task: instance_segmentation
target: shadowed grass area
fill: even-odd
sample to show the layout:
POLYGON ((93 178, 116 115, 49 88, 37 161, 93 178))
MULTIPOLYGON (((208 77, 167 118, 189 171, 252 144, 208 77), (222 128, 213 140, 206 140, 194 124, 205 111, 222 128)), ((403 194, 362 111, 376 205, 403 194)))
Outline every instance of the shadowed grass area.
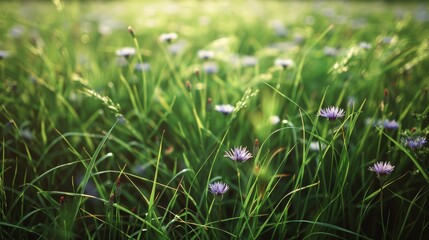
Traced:
POLYGON ((275 2, 239 1, 126 2, 91 3, 54 1, 50 2, 1 3, 0 23, 1 153, 0 192, 0 239, 306 239, 424 239, 428 232, 429 146, 427 142, 429 117, 428 81, 429 57, 428 25, 429 11, 427 4, 396 4, 345 2, 275 2))

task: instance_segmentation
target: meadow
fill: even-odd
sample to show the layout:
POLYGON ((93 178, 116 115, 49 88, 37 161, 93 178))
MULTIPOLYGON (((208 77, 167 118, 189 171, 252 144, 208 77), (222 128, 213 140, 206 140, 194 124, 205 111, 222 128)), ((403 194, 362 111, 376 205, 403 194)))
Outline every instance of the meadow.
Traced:
POLYGON ((1 129, 0 214, 0 239, 425 239, 429 231, 429 69, 429 6, 425 4, 332 1, 296 2, 266 1, 194 1, 66 2, 55 0, 51 2, 0 2, 0 125, 1 129))

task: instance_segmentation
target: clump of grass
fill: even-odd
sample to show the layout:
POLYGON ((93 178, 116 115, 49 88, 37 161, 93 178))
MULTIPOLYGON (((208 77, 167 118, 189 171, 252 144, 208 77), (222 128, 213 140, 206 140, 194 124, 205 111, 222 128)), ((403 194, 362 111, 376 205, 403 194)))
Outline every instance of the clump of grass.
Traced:
POLYGON ((0 239, 70 239, 81 238, 142 239, 200 238, 279 239, 331 238, 354 239, 423 239, 428 231, 427 186, 429 182, 428 107, 428 14, 427 6, 339 3, 218 2, 156 3, 67 3, 53 0, 53 3, 31 3, 22 6, 1 2, 0 47, 1 106, 0 239))

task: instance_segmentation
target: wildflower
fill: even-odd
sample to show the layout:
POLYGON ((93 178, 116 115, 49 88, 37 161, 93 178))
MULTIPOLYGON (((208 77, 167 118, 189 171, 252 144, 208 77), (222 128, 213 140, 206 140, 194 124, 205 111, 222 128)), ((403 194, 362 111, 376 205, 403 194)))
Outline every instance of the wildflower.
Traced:
POLYGON ((395 42, 395 38, 390 36, 386 36, 384 37, 383 37, 381 41, 382 43, 387 45, 392 44, 395 42))
POLYGON ((383 175, 387 175, 391 173, 394 169, 394 166, 391 165, 390 162, 377 162, 372 166, 367 169, 370 171, 375 172, 378 176, 383 175))
POLYGON ((269 122, 273 125, 275 125, 279 123, 280 121, 280 117, 276 115, 273 115, 269 117, 269 122))
POLYGON ((344 117, 345 114, 343 109, 336 107, 330 106, 332 107, 330 107, 323 109, 320 110, 319 115, 320 116, 328 118, 331 121, 336 120, 336 119, 344 117))
POLYGON ((310 150, 315 151, 320 151, 325 149, 326 148, 326 144, 322 143, 319 144, 319 142, 314 141, 312 142, 311 142, 309 146, 310 150))
POLYGON ((150 70, 150 64, 148 63, 136 63, 134 67, 134 68, 136 71, 145 72, 150 70))
POLYGON ((327 46, 323 48, 323 51, 326 56, 330 56, 332 57, 337 56, 339 51, 338 50, 337 48, 331 47, 330 47, 327 46))
POLYGON ((116 60, 116 66, 123 67, 128 65, 128 62, 126 57, 117 57, 116 60))
POLYGON ((383 127, 386 129, 391 130, 395 130, 399 128, 399 124, 394 120, 390 120, 386 119, 388 120, 383 121, 383 127))
POLYGON ((287 35, 288 34, 288 30, 280 20, 276 20, 272 22, 271 21, 271 26, 275 31, 277 36, 282 37, 287 35))
POLYGON ((98 33, 99 31, 100 35, 105 36, 110 35, 112 32, 112 27, 110 25, 106 24, 100 24, 98 27, 98 33))
POLYGON ((213 51, 205 50, 199 50, 197 54, 200 59, 206 60, 214 58, 214 53, 213 51))
POLYGON ((250 56, 245 56, 241 58, 241 65, 244 67, 252 67, 258 64, 258 59, 256 57, 250 56))
POLYGON ((404 145, 412 149, 415 149, 423 147, 423 145, 427 142, 426 137, 422 137, 421 136, 417 137, 407 137, 407 138, 402 140, 404 145))
POLYGON ((370 43, 364 42, 360 42, 359 45, 360 48, 366 50, 368 50, 372 48, 372 45, 370 43))
POLYGON ((234 149, 229 149, 231 150, 225 152, 224 157, 227 157, 234 161, 243 162, 244 162, 253 157, 253 156, 247 149, 247 147, 244 147, 241 146, 237 147, 232 148, 234 149))
POLYGON ((297 44, 301 44, 305 41, 305 37, 303 35, 299 34, 295 34, 294 37, 294 42, 297 44))
POLYGON ((175 40, 177 39, 177 34, 173 32, 171 33, 165 33, 160 35, 159 39, 161 42, 165 42, 170 43, 175 40))
POLYGON ((3 59, 7 58, 10 54, 9 52, 4 50, 0 50, 0 60, 3 59))
POLYGON ((233 108, 235 107, 229 104, 223 104, 221 105, 215 105, 215 110, 224 114, 227 115, 233 112, 235 108, 233 108))
POLYGON ((217 73, 219 68, 217 64, 214 62, 208 62, 204 63, 203 67, 204 71, 208 74, 212 74, 217 73))
POLYGON ((210 192, 215 195, 222 195, 226 193, 229 189, 229 187, 226 183, 220 182, 216 182, 209 184, 209 188, 208 186, 210 192))
POLYGON ((15 25, 9 30, 9 34, 14 38, 18 38, 22 37, 25 32, 25 30, 24 26, 20 25, 15 25))
POLYGON ((185 48, 187 44, 187 42, 182 40, 183 41, 178 41, 169 45, 168 47, 168 51, 173 55, 177 55, 181 53, 182 53, 185 48))
POLYGON ((126 47, 116 50, 116 55, 120 57, 123 57, 128 58, 130 56, 135 55, 136 51, 136 49, 132 47, 126 47))
POLYGON ((275 65, 278 66, 279 66, 285 69, 288 68, 292 67, 294 64, 293 60, 289 59, 280 59, 280 58, 275 60, 275 65))

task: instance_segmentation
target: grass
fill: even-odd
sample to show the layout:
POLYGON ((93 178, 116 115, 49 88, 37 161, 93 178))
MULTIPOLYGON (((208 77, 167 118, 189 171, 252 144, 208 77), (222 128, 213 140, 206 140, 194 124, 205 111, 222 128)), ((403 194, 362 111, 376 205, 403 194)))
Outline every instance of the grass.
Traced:
POLYGON ((130 2, 86 3, 54 1, 30 3, 1 3, 0 24, 1 127, 0 218, 0 239, 334 239, 424 239, 429 231, 428 221, 429 145, 424 142, 429 132, 428 78, 429 54, 428 29, 429 13, 427 4, 338 3, 254 2, 130 2), (253 157, 242 163, 224 157, 225 152, 237 146, 246 147, 253 157), (329 105, 344 109, 344 117, 331 121, 318 114, 329 105), (394 167, 392 174, 379 175, 367 169, 377 162, 390 162, 394 167), (209 190, 209 184, 220 181, 226 183, 230 190, 215 196, 209 190), (229 103, 235 109, 229 114, 216 111, 216 106, 229 103), (165 42, 158 39, 163 33, 177 33, 177 39, 165 42), (198 50, 212 51, 214 59, 202 59, 198 57, 198 50), (283 67, 274 65, 277 59, 292 59, 292 65, 283 67), (129 46, 136 51, 124 57, 116 51, 129 46), (421 144, 411 148, 409 142, 418 138, 421 144))

